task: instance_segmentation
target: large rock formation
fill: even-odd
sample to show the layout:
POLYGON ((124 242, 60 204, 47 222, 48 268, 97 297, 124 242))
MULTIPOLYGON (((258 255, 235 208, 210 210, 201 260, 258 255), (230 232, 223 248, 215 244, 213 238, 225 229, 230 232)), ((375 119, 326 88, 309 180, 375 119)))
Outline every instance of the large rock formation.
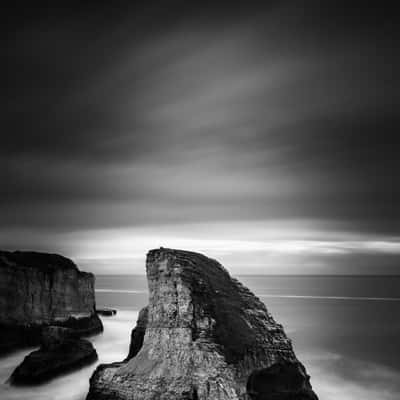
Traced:
POLYGON ((57 325, 71 328, 79 335, 85 335, 100 332, 103 328, 100 320, 95 311, 95 301, 94 278, 93 274, 81 272, 72 261, 59 255, 30 252, 12 252, 0 251, 0 353, 8 351, 18 346, 36 344, 40 342, 42 328, 51 325, 57 325))
POLYGON ((44 329, 42 333, 42 343, 40 349, 32 352, 24 358, 23 362, 15 369, 10 378, 10 383, 17 385, 28 385, 41 383, 59 375, 92 363, 97 360, 97 353, 92 344, 87 340, 77 338, 75 334, 71 329, 51 326, 44 329))
POLYGON ((316 400, 303 365, 296 359, 290 341, 286 336, 281 325, 276 323, 262 302, 227 272, 218 262, 196 253, 162 248, 148 252, 146 265, 149 289, 149 306, 140 314, 137 328, 133 331, 130 355, 122 362, 99 366, 91 378, 88 400, 189 400, 267 399, 271 393, 273 399, 316 400), (285 387, 279 379, 274 378, 277 367, 268 373, 269 369, 277 365, 290 365, 288 374, 284 368, 285 376, 295 377, 295 384, 289 381, 285 387), (263 373, 271 378, 268 385, 263 384, 263 373))

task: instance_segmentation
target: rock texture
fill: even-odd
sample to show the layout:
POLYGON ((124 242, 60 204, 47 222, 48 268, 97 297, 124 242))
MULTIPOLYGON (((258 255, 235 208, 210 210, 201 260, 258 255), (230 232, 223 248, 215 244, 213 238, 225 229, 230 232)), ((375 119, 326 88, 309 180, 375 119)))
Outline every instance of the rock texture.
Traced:
POLYGON ((136 356, 142 347, 146 330, 148 319, 148 307, 144 307, 139 313, 138 319, 136 325, 136 327, 132 330, 131 334, 131 338, 128 356, 125 360, 125 362, 136 356))
MULTIPOLYGON (((149 289, 149 305, 139 316, 138 325, 132 333, 132 340, 129 357, 123 362, 99 366, 91 378, 88 400, 124 399, 139 400, 212 400, 269 399, 268 394, 263 391, 266 386, 260 385, 260 375, 281 364, 290 364, 297 383, 293 386, 288 381, 286 394, 293 400, 316 400, 303 365, 296 358, 290 341, 286 336, 281 325, 277 324, 267 310, 264 304, 237 280, 230 277, 227 271, 216 261, 196 253, 162 248, 148 252, 146 265, 149 289)), ((270 397, 277 400, 282 397, 270 397)))
POLYGON ((75 334, 71 329, 51 326, 43 330, 42 344, 39 350, 34 351, 24 358, 23 362, 15 369, 10 378, 10 383, 17 385, 39 384, 56 376, 91 363, 97 360, 97 352, 89 341, 77 338, 75 334))
POLYGON ((49 325, 56 325, 68 327, 75 330, 79 335, 83 335, 95 333, 102 331, 102 324, 95 311, 95 301, 94 278, 93 274, 81 272, 72 261, 59 255, 30 252, 10 252, 0 251, 0 353, 5 352, 22 345, 30 345, 39 343, 42 328, 49 325))

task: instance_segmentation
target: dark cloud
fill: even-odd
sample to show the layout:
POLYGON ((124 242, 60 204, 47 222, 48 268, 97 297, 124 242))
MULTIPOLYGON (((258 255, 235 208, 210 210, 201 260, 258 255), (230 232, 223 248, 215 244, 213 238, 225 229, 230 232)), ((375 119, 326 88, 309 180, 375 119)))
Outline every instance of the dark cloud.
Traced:
POLYGON ((400 167, 396 142, 400 121, 397 113, 399 98, 396 83, 399 67, 395 44, 394 15, 391 9, 369 8, 355 2, 335 2, 334 6, 312 2, 301 8, 296 2, 270 2, 262 7, 221 3, 196 8, 184 2, 150 3, 121 7, 90 3, 79 8, 69 7, 10 9, 3 27, 7 32, 4 50, 8 64, 2 95, 2 142, 0 148, 0 178, 1 182, 0 217, 4 228, 63 230, 107 228, 208 221, 306 220, 341 221, 349 231, 372 232, 395 235, 400 233, 398 204, 400 193, 396 180, 400 167))

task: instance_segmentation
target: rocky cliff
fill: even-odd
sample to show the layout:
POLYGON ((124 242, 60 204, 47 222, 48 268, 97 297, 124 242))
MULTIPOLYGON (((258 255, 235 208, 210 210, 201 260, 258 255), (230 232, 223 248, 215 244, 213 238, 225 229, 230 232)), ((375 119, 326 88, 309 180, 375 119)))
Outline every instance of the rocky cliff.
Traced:
POLYGON ((272 399, 316 400, 303 365, 296 358, 290 341, 286 336, 281 325, 275 322, 263 303, 238 281, 230 277, 227 271, 216 261, 196 253, 162 248, 148 252, 146 264, 149 290, 149 306, 140 313, 137 326, 133 332, 130 353, 126 360, 122 362, 99 366, 91 378, 88 400, 122 399, 141 400, 207 400, 272 399), (291 379, 276 379, 277 371, 284 371, 291 379))
POLYGON ((81 272, 72 261, 59 255, 30 252, 12 252, 0 251, 0 353, 21 345, 39 343, 42 326, 55 325, 69 327, 79 334, 88 334, 102 331, 102 324, 95 312, 95 302, 94 279, 93 274, 81 272))

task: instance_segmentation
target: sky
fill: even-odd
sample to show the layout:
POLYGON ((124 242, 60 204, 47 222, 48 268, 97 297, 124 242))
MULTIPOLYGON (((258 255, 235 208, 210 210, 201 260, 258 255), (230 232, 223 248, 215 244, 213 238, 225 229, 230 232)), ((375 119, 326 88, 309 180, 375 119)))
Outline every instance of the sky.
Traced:
POLYGON ((193 5, 183 1, 159 2, 150 1, 136 4, 91 2, 80 5, 7 8, 2 25, 7 72, 2 75, 2 119, 0 155, 0 248, 57 252, 75 260, 81 268, 97 273, 144 273, 145 254, 149 249, 162 246, 199 251, 219 260, 234 274, 373 274, 400 273, 400 187, 398 183, 400 160, 396 138, 400 124, 397 44, 394 10, 351 1, 325 2, 265 1, 262 6, 236 2, 193 5))

